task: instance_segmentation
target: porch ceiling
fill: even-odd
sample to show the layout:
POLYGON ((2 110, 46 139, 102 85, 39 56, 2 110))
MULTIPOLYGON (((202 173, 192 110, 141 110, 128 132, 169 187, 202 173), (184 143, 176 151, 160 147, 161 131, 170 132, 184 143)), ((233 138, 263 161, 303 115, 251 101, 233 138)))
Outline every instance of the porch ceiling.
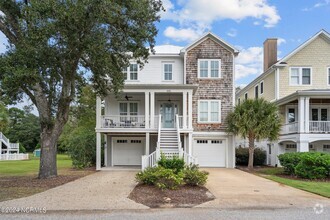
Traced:
POLYGON ((192 89, 195 93, 196 89, 197 91, 198 85, 188 84, 136 84, 132 85, 128 84, 124 86, 124 90, 128 92, 130 89, 139 90, 165 90, 163 89, 170 90, 190 90, 192 89))

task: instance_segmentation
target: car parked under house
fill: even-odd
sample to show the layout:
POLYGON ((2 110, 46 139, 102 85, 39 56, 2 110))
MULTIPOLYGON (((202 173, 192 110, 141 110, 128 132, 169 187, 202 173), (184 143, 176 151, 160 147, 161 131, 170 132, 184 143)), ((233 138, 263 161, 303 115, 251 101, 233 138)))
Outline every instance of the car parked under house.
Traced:
POLYGON ((235 163, 234 142, 234 137, 226 133, 225 117, 232 109, 235 101, 234 92, 234 60, 238 53, 236 49, 212 33, 207 33, 196 41, 184 48, 168 45, 155 47, 156 54, 150 54, 149 60, 142 69, 133 60, 123 72, 126 79, 122 95, 118 100, 113 94, 97 99, 97 123, 96 127, 97 139, 97 169, 101 169, 101 147, 104 147, 104 167, 128 165, 146 167, 153 166, 160 152, 169 155, 182 155, 187 162, 194 162, 203 167, 234 167, 235 163), (101 145, 101 135, 105 136, 105 144, 101 145), (102 114, 101 105, 104 105, 104 114, 102 114))

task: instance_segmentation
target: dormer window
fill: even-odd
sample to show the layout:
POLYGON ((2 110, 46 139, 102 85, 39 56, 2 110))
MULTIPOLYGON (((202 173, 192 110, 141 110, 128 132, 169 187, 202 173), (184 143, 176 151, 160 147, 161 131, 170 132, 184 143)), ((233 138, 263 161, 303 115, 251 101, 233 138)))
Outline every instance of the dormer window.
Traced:
POLYGON ((138 80, 138 64, 136 63, 131 63, 128 68, 123 68, 122 73, 123 71, 124 79, 127 80, 138 80))
POLYGON ((198 62, 198 77, 201 78, 221 78, 221 60, 219 59, 199 59, 198 62))

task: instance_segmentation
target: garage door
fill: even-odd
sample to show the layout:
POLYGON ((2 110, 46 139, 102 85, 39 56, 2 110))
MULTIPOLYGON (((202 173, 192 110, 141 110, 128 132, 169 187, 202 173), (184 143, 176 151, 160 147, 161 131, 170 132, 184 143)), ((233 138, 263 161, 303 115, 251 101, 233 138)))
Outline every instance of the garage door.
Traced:
POLYGON ((117 138, 119 139, 114 139, 113 144, 114 144, 113 149, 113 164, 116 165, 141 165, 141 160, 144 153, 144 149, 143 138, 134 138, 130 139, 124 138, 117 138))
POLYGON ((192 152, 195 157, 197 157, 199 165, 202 167, 225 167, 226 165, 226 141, 224 140, 202 139, 195 139, 194 142, 193 148, 193 152, 192 152))

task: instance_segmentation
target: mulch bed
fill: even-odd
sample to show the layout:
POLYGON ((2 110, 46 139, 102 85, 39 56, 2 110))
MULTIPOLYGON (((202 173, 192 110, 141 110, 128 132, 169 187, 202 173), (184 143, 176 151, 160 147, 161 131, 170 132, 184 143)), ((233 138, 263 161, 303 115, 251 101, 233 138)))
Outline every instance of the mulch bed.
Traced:
POLYGON ((187 208, 195 206, 215 199, 215 197, 209 192, 207 188, 198 186, 192 187, 194 186, 183 186, 175 190, 162 190, 154 186, 144 185, 137 185, 134 189, 130 194, 128 198, 134 201, 142 204, 147 206, 151 208, 162 208, 179 207, 183 208, 183 207, 187 208))
POLYGON ((95 172, 95 168, 89 168, 82 170, 73 169, 69 169, 62 173, 56 177, 45 179, 38 179, 37 176, 32 175, 28 176, 0 176, 0 202, 3 201, 19 198, 29 196, 64 184, 75 180, 95 172))

